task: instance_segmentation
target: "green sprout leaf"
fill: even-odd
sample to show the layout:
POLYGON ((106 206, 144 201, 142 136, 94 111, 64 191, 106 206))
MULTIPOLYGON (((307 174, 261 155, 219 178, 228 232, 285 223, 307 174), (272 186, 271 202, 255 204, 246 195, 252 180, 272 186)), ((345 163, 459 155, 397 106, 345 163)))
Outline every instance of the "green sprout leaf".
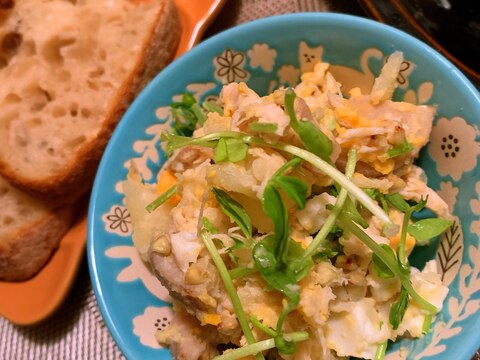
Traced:
POLYGON ((290 238, 287 257, 287 261, 288 267, 294 275, 297 282, 304 278, 309 272, 314 263, 311 257, 304 259, 303 258, 305 251, 299 243, 291 239, 290 238))
MULTIPOLYGON (((361 215, 358 211, 353 201, 348 197, 347 197, 343 206, 342 212, 344 216, 348 217, 355 222, 364 228, 368 228, 368 224, 361 215)), ((327 206, 330 207, 332 206, 327 206)))
POLYGON ((248 150, 248 146, 242 140, 238 139, 229 139, 221 138, 218 142, 215 152, 214 160, 216 163, 228 161, 233 162, 237 162, 245 159, 248 150))
POLYGON ((224 112, 222 108, 218 105, 212 101, 205 101, 202 106, 207 112, 215 112, 221 115, 222 117, 224 114, 224 112))
POLYGON ((198 123, 201 125, 203 125, 207 118, 207 116, 203 111, 201 107, 200 107, 198 103, 194 103, 190 108, 193 113, 197 119, 198 123))
POLYGON ((207 217, 202 217, 202 222, 203 226, 206 230, 212 234, 216 234, 218 232, 216 228, 214 226, 207 217))
POLYGON ((281 269, 281 263, 278 262, 273 250, 265 241, 257 243, 253 249, 253 259, 264 280, 273 288, 281 292, 294 304, 299 304, 300 288, 297 284, 295 276, 287 269, 281 269))
MULTIPOLYGON (((373 253, 372 258, 373 265, 378 277, 385 279, 393 278, 395 275, 381 258, 375 253, 373 253)), ((379 244, 385 251, 390 260, 388 261, 392 262, 396 261, 396 256, 393 250, 389 245, 385 244, 379 244)))
POLYGON ((203 124, 206 119, 206 116, 191 93, 185 92, 181 102, 175 102, 171 104, 171 110, 173 121, 173 133, 177 135, 190 137, 195 129, 196 129, 197 123, 203 124))
POLYGON ((289 169, 294 167, 301 163, 302 160, 298 157, 294 157, 281 166, 272 176, 268 182, 267 186, 273 186, 284 191, 289 198, 293 200, 300 209, 302 209, 305 207, 306 199, 308 188, 307 184, 303 181, 295 177, 286 175, 281 175, 289 169))
POLYGON ((252 225, 251 220, 245 209, 236 201, 231 197, 224 191, 220 189, 214 188, 212 190, 223 212, 235 223, 239 226, 241 230, 244 234, 247 239, 252 240, 252 225))
POLYGON ((285 261, 286 254, 288 250, 288 243, 290 232, 288 221, 288 215, 284 203, 278 190, 269 182, 264 190, 263 197, 263 209, 266 215, 270 217, 274 224, 274 232, 275 256, 283 261, 285 261))
POLYGON ((427 245, 429 240, 441 234, 451 226, 452 222, 449 220, 438 218, 426 218, 409 225, 407 230, 410 235, 414 237, 417 241, 417 245, 427 245))
POLYGON ((279 187, 286 193, 288 197, 294 201, 299 209, 304 209, 306 202, 306 198, 308 190, 306 183, 299 179, 291 176, 279 176, 275 178, 274 183, 279 187))
MULTIPOLYGON (((271 218, 274 224, 274 253, 278 261, 282 266, 286 264, 289 251, 289 244, 293 242, 289 240, 290 232, 290 228, 288 222, 288 213, 279 191, 281 189, 296 203, 299 208, 305 208, 306 196, 309 187, 301 180, 291 176, 282 175, 285 171, 299 164, 302 160, 295 157, 284 164, 274 173, 265 187, 262 201, 265 214, 271 218)), ((303 273, 304 267, 301 266, 307 264, 297 264, 295 274, 303 273)))
POLYGON ((404 316, 406 311, 409 304, 409 295, 406 289, 402 287, 399 298, 396 302, 392 304, 390 311, 389 318, 390 323, 395 331, 400 324, 404 316))
POLYGON ((171 105, 172 108, 188 108, 192 106, 192 105, 196 103, 196 99, 194 98, 193 94, 189 93, 190 92, 186 92, 183 94, 182 101, 178 102, 173 102, 171 105))
POLYGON ((410 205, 407 202, 400 194, 396 193, 394 194, 386 195, 385 198, 393 207, 402 212, 405 213, 410 209, 410 205))
POLYGON ((285 92, 285 108, 290 118, 290 124, 294 131, 298 134, 306 149, 319 157, 325 161, 330 163, 330 155, 332 154, 333 148, 330 138, 321 131, 316 125, 311 122, 302 120, 297 120, 294 107, 294 103, 296 96, 294 90, 290 88, 285 92))

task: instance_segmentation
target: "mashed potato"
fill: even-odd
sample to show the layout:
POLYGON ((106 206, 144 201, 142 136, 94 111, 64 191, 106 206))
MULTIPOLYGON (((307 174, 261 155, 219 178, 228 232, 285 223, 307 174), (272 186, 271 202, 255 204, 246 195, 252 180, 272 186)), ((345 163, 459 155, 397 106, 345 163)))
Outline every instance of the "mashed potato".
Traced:
MULTIPOLYGON (((440 310, 448 290, 442 283, 434 262, 429 262, 422 271, 408 266, 407 257, 418 239, 427 242, 410 215, 424 205, 443 217, 449 217, 447 205, 427 186, 424 173, 413 164, 421 148, 428 142, 435 110, 428 106, 419 106, 391 100, 402 55, 397 52, 389 58, 371 94, 363 94, 356 88, 345 98, 325 63, 317 64, 313 72, 303 74, 301 83, 294 89, 280 89, 262 98, 244 83, 230 83, 222 89, 215 112, 195 108, 205 114, 190 138, 170 134, 163 137, 170 159, 158 176, 159 187, 143 185, 133 169, 124 185, 126 200, 134 225, 133 239, 146 263, 153 268, 174 299, 175 318, 169 328, 157 334, 158 341, 169 347, 177 359, 209 359, 224 353, 221 358, 234 359, 256 354, 257 358, 297 359, 380 358, 388 341, 400 337, 420 337, 427 330, 432 316, 440 310), (160 206, 149 213, 145 209, 158 195, 160 206), (408 225, 408 231, 398 231, 408 225)), ((448 226, 448 220, 434 220, 437 235, 448 226)))

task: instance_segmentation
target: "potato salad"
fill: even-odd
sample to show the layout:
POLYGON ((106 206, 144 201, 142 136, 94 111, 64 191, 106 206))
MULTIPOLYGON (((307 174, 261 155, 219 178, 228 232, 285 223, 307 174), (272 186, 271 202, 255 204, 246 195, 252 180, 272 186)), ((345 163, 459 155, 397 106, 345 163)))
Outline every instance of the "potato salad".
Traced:
POLYGON ((318 63, 312 72, 304 73, 297 87, 278 89, 262 97, 243 83, 231 83, 224 86, 217 100, 200 103, 187 92, 181 102, 172 104, 173 128, 162 135, 162 147, 169 158, 158 174, 156 184, 145 184, 133 166, 123 187, 134 228, 133 240, 142 258, 170 293, 173 300, 174 317, 169 326, 156 334, 159 343, 169 348, 176 359, 289 359, 293 360, 362 358, 383 360, 388 343, 403 337, 418 338, 429 332, 435 314, 440 311, 448 290, 442 283, 435 261, 428 261, 421 270, 409 265, 409 255, 416 246, 426 246, 451 225, 449 210, 445 202, 427 185, 425 172, 414 164, 420 150, 429 140, 436 108, 391 100, 404 55, 397 51, 389 57, 368 95, 355 88, 343 95, 340 85, 329 72, 329 63, 318 63))

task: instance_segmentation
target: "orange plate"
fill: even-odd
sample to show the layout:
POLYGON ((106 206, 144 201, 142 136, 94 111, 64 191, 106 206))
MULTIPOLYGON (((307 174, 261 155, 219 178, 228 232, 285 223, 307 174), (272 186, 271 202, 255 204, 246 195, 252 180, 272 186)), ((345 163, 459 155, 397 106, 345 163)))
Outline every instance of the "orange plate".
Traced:
MULTIPOLYGON (((33 325, 47 318, 60 306, 68 294, 74 282, 85 251, 86 235, 86 220, 87 206, 83 205, 81 213, 75 221, 72 227, 61 241, 59 247, 46 265, 39 273, 29 280, 21 282, 8 282, 0 281, 0 315, 18 325, 33 325)), ((219 11, 225 0, 203 0, 199 1, 185 0, 175 0, 180 13, 182 28, 182 36, 175 57, 179 56, 190 49, 199 41, 205 30, 219 11)))

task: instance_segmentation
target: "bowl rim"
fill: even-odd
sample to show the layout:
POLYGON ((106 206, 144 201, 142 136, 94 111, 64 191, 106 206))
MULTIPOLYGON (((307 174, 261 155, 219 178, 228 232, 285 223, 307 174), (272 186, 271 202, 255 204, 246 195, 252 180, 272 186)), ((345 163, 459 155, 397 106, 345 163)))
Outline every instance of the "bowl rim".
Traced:
MULTIPOLYGON (((95 220, 97 213, 97 204, 100 200, 102 191, 100 187, 101 179, 109 176, 106 166, 108 159, 115 155, 112 150, 117 146, 118 139, 135 113, 140 109, 152 90, 156 88, 167 78, 186 62, 203 53, 207 53, 219 43, 225 42, 231 36, 253 28, 260 29, 292 24, 302 21, 315 21, 323 24, 345 24, 345 26, 361 30, 362 28, 382 31, 381 36, 399 40, 405 42, 417 52, 427 52, 434 58, 433 62, 439 62, 440 66, 451 71, 451 76, 459 81, 464 92, 461 96, 469 96, 480 113, 480 94, 472 83, 458 68, 435 49, 411 35, 390 25, 380 23, 374 20, 353 15, 338 13, 312 13, 304 12, 275 15, 259 19, 232 27, 206 39, 163 69, 141 92, 130 106, 116 127, 101 159, 95 179, 91 194, 88 212, 87 237, 87 253, 90 276, 96 300, 102 317, 113 339, 126 358, 135 358, 112 315, 109 311, 103 292, 102 284, 98 275, 98 266, 97 261, 98 255, 105 256, 103 253, 97 254, 95 247, 95 241, 98 231, 102 232, 104 228, 96 229, 95 220)), ((457 354, 466 358, 474 354, 478 346, 476 342, 470 342, 469 346, 465 346, 461 349, 457 349, 457 354)), ((480 332, 478 338, 480 342, 480 332)))

